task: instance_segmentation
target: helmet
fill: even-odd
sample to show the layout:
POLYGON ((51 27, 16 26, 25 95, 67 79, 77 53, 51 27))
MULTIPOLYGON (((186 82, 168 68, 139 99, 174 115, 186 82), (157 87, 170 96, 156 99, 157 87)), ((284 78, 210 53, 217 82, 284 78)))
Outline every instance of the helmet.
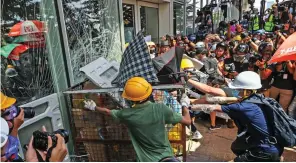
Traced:
POLYGON ((262 54, 268 45, 268 43, 266 42, 264 42, 260 44, 258 48, 259 55, 260 54, 262 54))
POLYGON ((0 98, 1 102, 0 109, 3 110, 9 107, 14 104, 15 104, 16 100, 15 98, 11 98, 5 95, 1 92, 0 98))
POLYGON ((227 24, 225 21, 220 21, 219 23, 219 27, 222 28, 227 28, 228 25, 227 24))
POLYGON ((122 96, 124 98, 133 101, 141 101, 146 99, 150 96, 152 92, 152 88, 151 84, 147 82, 144 78, 140 77, 133 77, 126 82, 122 96))
POLYGON ((196 48, 205 48, 205 46, 204 42, 197 42, 196 45, 195 49, 196 48))
POLYGON ((227 45, 223 42, 221 42, 216 45, 216 49, 220 47, 224 49, 225 50, 227 50, 227 45))
POLYGON ((183 69, 190 68, 194 68, 194 66, 193 62, 189 59, 182 59, 181 64, 181 68, 183 69))
POLYGON ((155 43, 151 41, 150 42, 146 42, 147 45, 150 46, 155 46, 155 43))
POLYGON ((253 90, 260 89, 262 87, 261 82, 260 76, 256 73, 252 71, 245 71, 238 74, 238 76, 232 82, 228 84, 229 88, 234 89, 240 89, 253 90))
POLYGON ((5 145, 8 139, 9 131, 9 127, 6 121, 7 120, 4 120, 1 116, 1 132, 0 130, 1 134, 0 132, 1 140, 1 148, 5 145))
POLYGON ((244 53, 248 53, 249 51, 249 46, 248 45, 244 43, 241 43, 237 46, 236 51, 239 52, 244 53))
POLYGON ((192 42, 195 42, 196 38, 196 35, 192 34, 190 35, 188 35, 188 40, 192 42))
POLYGON ((264 54, 262 53, 268 54, 266 52, 272 53, 273 51, 272 44, 271 44, 267 42, 264 42, 260 44, 258 48, 259 55, 260 54, 264 54), (270 48, 267 48, 268 47, 270 48))
POLYGON ((217 44, 213 44, 210 49, 210 51, 215 51, 216 49, 217 44))

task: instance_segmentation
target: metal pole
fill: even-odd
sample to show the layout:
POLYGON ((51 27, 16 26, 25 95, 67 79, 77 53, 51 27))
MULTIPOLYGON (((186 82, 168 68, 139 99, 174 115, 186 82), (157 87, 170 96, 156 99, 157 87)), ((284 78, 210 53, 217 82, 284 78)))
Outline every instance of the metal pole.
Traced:
POLYGON ((186 32, 187 28, 186 30, 187 15, 187 9, 186 11, 187 5, 186 0, 184 0, 184 16, 183 23, 184 23, 183 27, 184 31, 183 29, 184 33, 182 33, 182 35, 186 35, 187 30, 186 32))
POLYGON ((239 21, 241 21, 242 15, 242 0, 239 0, 239 21))
POLYGON ((278 7, 279 9, 279 0, 276 0, 277 6, 277 16, 276 14, 277 19, 276 24, 280 24, 280 22, 279 15, 280 15, 279 11, 278 7))
POLYGON ((265 2, 266 4, 265 0, 263 0, 261 1, 260 16, 260 28, 263 29, 264 23, 264 18, 265 6, 265 2))
POLYGON ((196 0, 193 0, 193 35, 195 32, 195 25, 196 11, 196 0))
POLYGON ((203 6, 203 0, 200 0, 200 11, 203 6))

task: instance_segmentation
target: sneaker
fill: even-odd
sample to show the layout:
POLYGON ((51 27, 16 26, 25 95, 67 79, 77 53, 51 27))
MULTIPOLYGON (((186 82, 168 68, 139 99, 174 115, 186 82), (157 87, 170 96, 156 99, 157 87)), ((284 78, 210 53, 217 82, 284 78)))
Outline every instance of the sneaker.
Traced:
POLYGON ((199 131, 195 131, 197 132, 193 133, 192 140, 199 140, 199 139, 203 138, 203 137, 199 131))
POLYGON ((213 130, 221 129, 221 126, 219 125, 214 126, 210 125, 212 126, 208 129, 213 130))

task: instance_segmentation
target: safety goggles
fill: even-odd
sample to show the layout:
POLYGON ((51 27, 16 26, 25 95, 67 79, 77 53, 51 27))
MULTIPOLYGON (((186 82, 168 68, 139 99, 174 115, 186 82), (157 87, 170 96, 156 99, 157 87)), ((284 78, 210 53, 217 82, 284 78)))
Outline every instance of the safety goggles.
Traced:
POLYGON ((17 116, 18 110, 17 112, 17 107, 13 105, 12 106, 6 109, 3 113, 1 111, 1 117, 2 117, 7 120, 11 120, 15 118, 17 116))

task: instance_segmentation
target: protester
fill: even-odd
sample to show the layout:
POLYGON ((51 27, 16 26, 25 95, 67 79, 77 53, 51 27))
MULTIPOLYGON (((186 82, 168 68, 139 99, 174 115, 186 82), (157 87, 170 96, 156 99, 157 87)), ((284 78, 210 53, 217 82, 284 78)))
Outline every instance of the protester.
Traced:
MULTIPOLYGON (((196 112, 192 111, 190 111, 191 122, 191 126, 190 130, 191 128, 192 139, 194 140, 198 140, 202 138, 203 137, 202 135, 197 129, 194 123, 195 119, 195 116, 196 112)), ((188 59, 182 59, 181 63, 181 67, 182 71, 188 72, 192 75, 194 75, 194 65, 192 61, 188 59)), ((191 79, 194 80, 194 79, 198 81, 198 79, 194 77, 191 79)), ((192 89, 193 87, 190 85, 187 86, 192 89)))
POLYGON ((174 112, 170 108, 163 104, 153 103, 148 100, 152 92, 152 86, 144 78, 138 77, 133 77, 126 82, 122 96, 124 98, 130 101, 132 107, 121 110, 110 110, 107 108, 97 107, 95 102, 91 100, 84 100, 85 108, 94 111, 96 110, 103 114, 110 116, 115 120, 119 121, 127 125, 134 148, 137 155, 137 160, 142 162, 146 161, 153 162, 168 160, 172 160, 171 162, 176 162, 168 137, 165 127, 165 124, 173 124, 182 123, 186 125, 190 125, 191 121, 189 111, 188 109, 190 102, 189 98, 185 96, 181 99, 181 104, 184 109, 183 110, 184 116, 174 112))
POLYGON ((233 161, 240 162, 249 162, 254 161, 258 162, 265 161, 280 161, 280 157, 282 154, 284 148, 277 143, 276 139, 272 139, 264 134, 266 133, 270 133, 269 123, 260 107, 263 105, 260 105, 248 102, 244 102, 244 98, 245 99, 252 97, 256 90, 261 88, 261 80, 259 75, 254 72, 246 71, 241 73, 237 76, 233 82, 229 83, 229 87, 234 90, 239 90, 239 97, 241 102, 225 105, 194 105, 191 107, 198 110, 211 111, 209 112, 216 111, 223 112, 229 115, 233 119, 235 123, 238 128, 238 135, 236 140, 232 144, 231 148, 234 154, 237 156, 233 161))

